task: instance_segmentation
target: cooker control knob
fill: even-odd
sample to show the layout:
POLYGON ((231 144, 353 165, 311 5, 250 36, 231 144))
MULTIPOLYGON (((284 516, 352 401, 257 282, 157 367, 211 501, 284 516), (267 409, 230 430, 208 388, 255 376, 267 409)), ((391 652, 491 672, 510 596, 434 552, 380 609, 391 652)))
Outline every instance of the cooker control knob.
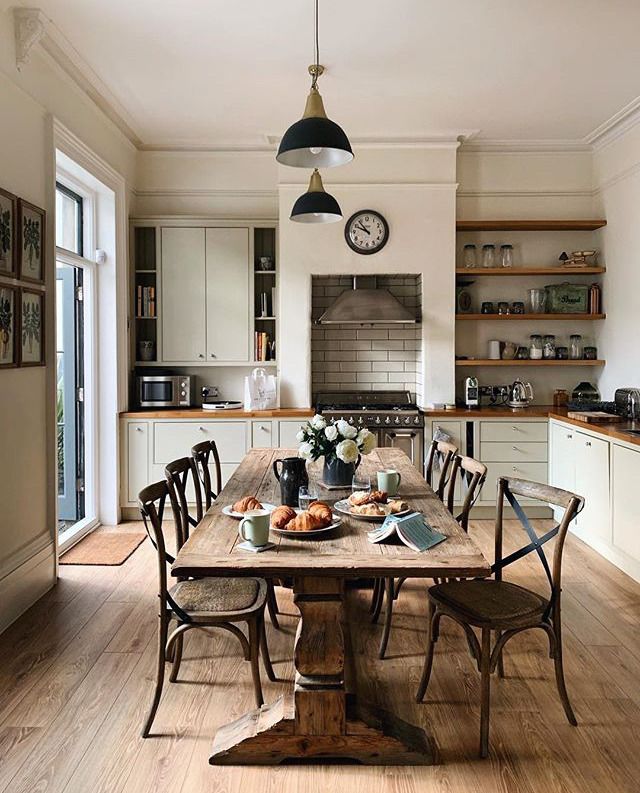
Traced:
POLYGON ((418 424, 420 423, 420 419, 419 416, 415 416, 413 422, 414 424, 418 424))
POLYGON ((349 420, 349 424, 352 424, 353 426, 354 421, 353 417, 350 417, 349 420))
POLYGON ((410 417, 405 417, 404 422, 405 424, 409 424, 410 422, 410 417))
POLYGON ((360 415, 358 418, 358 423, 360 426, 363 422, 363 419, 360 415))
POLYGON ((186 396, 186 391, 182 390, 181 392, 181 396, 184 397, 186 396))
POLYGON ((397 415, 394 420, 395 425, 396 424, 400 424, 400 419, 397 415))
POLYGON ((380 416, 376 416, 375 421, 375 423, 379 425, 381 423, 381 419, 380 416))

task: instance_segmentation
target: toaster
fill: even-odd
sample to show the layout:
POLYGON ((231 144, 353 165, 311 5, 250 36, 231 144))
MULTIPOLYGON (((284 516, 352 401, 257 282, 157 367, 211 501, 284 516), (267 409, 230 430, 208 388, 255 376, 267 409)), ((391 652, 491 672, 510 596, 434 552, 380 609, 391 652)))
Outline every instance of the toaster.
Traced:
POLYGON ((627 418, 632 419, 640 418, 640 388, 620 388, 616 389, 614 399, 617 412, 627 418))

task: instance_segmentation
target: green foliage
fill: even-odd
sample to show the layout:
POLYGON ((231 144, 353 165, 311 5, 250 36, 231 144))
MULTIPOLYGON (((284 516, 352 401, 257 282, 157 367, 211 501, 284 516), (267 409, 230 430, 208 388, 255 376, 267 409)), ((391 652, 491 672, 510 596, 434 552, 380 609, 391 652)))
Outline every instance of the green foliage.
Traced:
POLYGON ((33 259, 40 256, 40 246, 41 222, 37 219, 24 218, 23 229, 23 248, 27 253, 30 265, 33 265, 33 259))
POLYGON ((4 254, 8 253, 11 243, 11 214, 9 209, 0 212, 0 251, 4 254))
POLYGON ((40 312, 40 305, 37 303, 25 302, 23 306, 22 331, 22 344, 24 345, 28 343, 29 351, 32 351, 34 341, 40 342, 41 319, 40 312))

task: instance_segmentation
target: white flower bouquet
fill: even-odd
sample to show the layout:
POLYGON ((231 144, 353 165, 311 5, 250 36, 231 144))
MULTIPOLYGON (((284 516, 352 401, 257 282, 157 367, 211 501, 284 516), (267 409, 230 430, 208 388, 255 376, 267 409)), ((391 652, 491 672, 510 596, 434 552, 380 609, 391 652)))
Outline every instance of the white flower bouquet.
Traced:
POLYGON ((361 456, 370 454, 376 447, 376 436, 366 428, 358 429, 345 420, 333 420, 329 422, 322 416, 317 414, 302 427, 296 436, 299 443, 298 455, 305 459, 316 460, 321 457, 325 458, 324 478, 325 484, 350 484, 353 473, 359 464, 361 456))

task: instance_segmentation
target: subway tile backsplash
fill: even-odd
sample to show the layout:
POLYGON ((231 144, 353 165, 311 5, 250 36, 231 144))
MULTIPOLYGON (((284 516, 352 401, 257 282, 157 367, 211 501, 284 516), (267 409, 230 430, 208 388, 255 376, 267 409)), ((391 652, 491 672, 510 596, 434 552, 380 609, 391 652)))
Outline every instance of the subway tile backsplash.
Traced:
MULTIPOLYGON (((330 326, 314 326, 312 330, 312 388, 314 395, 320 391, 387 390, 410 390, 420 402, 422 395, 421 364, 422 360, 421 325, 401 324, 366 326, 340 325, 330 326)), ((407 307, 415 311, 417 318, 421 319, 421 277, 414 275, 378 276, 377 287, 387 289, 407 307)), ((312 314, 314 322, 342 291, 353 288, 351 276, 337 277, 314 276, 312 283, 312 314)))

